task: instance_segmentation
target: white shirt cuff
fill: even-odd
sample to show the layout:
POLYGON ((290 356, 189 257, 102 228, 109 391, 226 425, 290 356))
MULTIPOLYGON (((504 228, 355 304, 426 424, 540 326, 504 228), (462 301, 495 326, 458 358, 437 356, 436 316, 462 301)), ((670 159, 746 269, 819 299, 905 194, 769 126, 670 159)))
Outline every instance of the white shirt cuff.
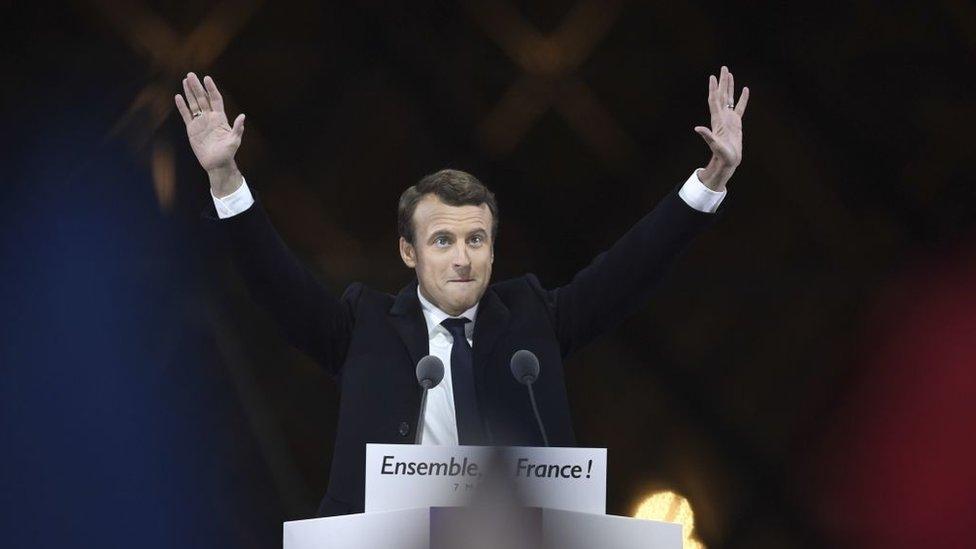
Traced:
POLYGON ((722 202, 727 194, 726 189, 720 192, 714 191, 705 186, 700 180, 697 173, 700 168, 695 170, 681 188, 678 194, 684 201, 689 206, 694 209, 706 213, 714 213, 722 202))
POLYGON ((229 218, 245 211, 255 202, 246 182, 242 176, 242 184, 232 193, 222 198, 215 197, 211 189, 211 195, 213 199, 216 211, 220 219, 229 218))

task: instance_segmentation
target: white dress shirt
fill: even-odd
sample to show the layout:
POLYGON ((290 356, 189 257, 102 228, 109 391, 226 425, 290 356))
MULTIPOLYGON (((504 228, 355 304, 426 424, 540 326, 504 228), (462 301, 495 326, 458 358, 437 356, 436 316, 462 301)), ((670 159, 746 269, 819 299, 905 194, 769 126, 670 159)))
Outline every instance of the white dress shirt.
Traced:
MULTIPOLYGON (((459 445, 459 440, 454 402, 453 382, 451 374, 451 355, 454 343, 452 335, 440 322, 452 316, 441 310, 423 296, 418 285, 417 293, 426 323, 429 340, 429 354, 436 356, 444 363, 444 376, 440 384, 428 392, 421 443, 437 445, 459 445)), ((473 334, 478 306, 477 302, 475 305, 459 315, 472 321, 465 324, 465 334, 469 344, 473 347, 473 334)))
MULTIPOLYGON (((451 351, 453 347, 453 336, 440 323, 451 316, 430 303, 421 293, 418 285, 417 293, 427 326, 429 341, 429 353, 441 359, 445 369, 444 376, 440 384, 428 392, 428 397, 424 418, 422 444, 443 445, 457 445, 459 441, 454 403, 450 365, 451 351)), ((727 191, 717 192, 707 188, 700 180, 696 169, 679 190, 679 197, 692 208, 707 213, 714 213, 726 196, 727 191)), ((254 201, 246 181, 231 194, 222 198, 212 195, 218 217, 224 219, 238 214, 248 209, 254 201)), ((460 315, 472 321, 465 324, 465 333, 469 343, 473 347, 473 335, 478 303, 460 315)))

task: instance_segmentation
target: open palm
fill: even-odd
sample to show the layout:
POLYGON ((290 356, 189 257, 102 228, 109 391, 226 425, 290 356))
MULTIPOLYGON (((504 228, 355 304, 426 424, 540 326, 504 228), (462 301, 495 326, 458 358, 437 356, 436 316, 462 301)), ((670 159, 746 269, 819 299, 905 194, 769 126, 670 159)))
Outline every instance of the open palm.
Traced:
POLYGON ((700 126, 695 127, 695 131, 701 135, 711 150, 714 157, 724 165, 733 169, 738 166, 742 159, 742 119, 745 113, 749 97, 749 87, 743 87, 738 103, 734 103, 734 79, 727 67, 722 66, 718 80, 712 74, 709 79, 708 102, 711 128, 700 126))
POLYGON ((183 85, 186 98, 179 95, 175 96, 176 105, 185 124, 191 147, 201 166, 208 171, 220 169, 232 165, 236 152, 240 146, 243 133, 244 114, 238 115, 232 127, 228 122, 224 109, 223 99, 212 78, 206 75, 202 85, 195 73, 189 73, 183 81, 183 85))

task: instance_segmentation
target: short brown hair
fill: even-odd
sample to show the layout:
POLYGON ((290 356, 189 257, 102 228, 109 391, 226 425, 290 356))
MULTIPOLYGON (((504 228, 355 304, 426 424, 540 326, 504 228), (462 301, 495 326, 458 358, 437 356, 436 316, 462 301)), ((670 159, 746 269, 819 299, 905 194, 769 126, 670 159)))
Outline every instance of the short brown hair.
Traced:
POLYGON ((418 203, 426 194, 433 194, 446 204, 455 206, 487 204, 492 216, 492 242, 496 237, 499 220, 497 204, 493 193, 474 176, 466 172, 452 169, 443 169, 421 179, 418 183, 405 190, 400 196, 398 210, 398 232, 407 242, 414 244, 415 233, 412 219, 418 203))

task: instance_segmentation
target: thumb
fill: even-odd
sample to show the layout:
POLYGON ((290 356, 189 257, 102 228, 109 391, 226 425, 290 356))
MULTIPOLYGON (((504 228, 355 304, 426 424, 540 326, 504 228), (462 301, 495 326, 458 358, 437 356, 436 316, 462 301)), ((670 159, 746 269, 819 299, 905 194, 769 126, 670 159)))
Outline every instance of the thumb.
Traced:
POLYGON ((694 129, 695 132, 702 136, 702 137, 709 146, 714 142, 714 136, 709 128, 701 126, 696 126, 694 129))
POLYGON ((244 125, 245 115, 241 112, 235 119, 232 129, 233 133, 238 137, 242 136, 244 129, 244 125))

